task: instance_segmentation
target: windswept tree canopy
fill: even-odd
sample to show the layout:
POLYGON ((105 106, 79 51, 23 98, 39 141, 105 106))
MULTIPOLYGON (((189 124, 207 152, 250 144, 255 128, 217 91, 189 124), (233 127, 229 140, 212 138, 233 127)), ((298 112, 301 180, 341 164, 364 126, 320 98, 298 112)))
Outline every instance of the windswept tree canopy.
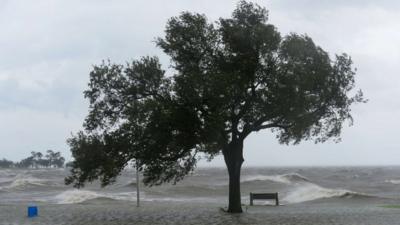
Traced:
POLYGON ((266 9, 252 3, 240 1, 231 18, 222 18, 213 23, 208 21, 204 14, 185 12, 168 20, 165 31, 165 37, 157 39, 157 45, 170 57, 173 74, 168 74, 163 70, 157 57, 145 57, 123 65, 106 62, 94 67, 90 74, 89 88, 83 93, 90 102, 89 113, 84 124, 85 129, 68 140, 74 159, 70 175, 66 180, 67 184, 73 183, 78 188, 86 182, 99 178, 104 186, 112 182, 132 159, 137 159, 140 167, 144 172, 144 183, 151 185, 178 181, 195 167, 200 152, 211 158, 222 153, 226 155, 236 143, 242 143, 249 134, 268 128, 275 133, 279 142, 285 144, 297 144, 302 140, 313 140, 323 142, 331 138, 339 140, 343 122, 347 120, 351 121, 350 106, 355 102, 364 102, 361 91, 355 91, 355 71, 350 57, 345 54, 337 55, 332 58, 308 36, 293 33, 282 37, 275 26, 268 24, 268 14, 266 9))

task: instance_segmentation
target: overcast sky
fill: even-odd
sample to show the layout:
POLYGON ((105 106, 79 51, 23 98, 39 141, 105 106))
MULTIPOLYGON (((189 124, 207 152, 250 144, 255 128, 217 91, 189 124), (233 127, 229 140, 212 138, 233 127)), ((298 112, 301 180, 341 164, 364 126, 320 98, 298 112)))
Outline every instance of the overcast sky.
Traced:
MULTIPOLYGON (((69 160, 70 154, 65 140, 80 129, 89 107, 82 94, 86 87, 91 66, 99 63, 104 59, 122 63, 146 55, 159 55, 165 65, 169 61, 154 45, 154 37, 162 36, 167 19, 183 11, 204 12, 212 22, 220 17, 229 17, 237 1, 219 0, 120 1, 38 0, 32 1, 0 0, 0 158, 18 160, 29 155, 30 151, 44 151, 50 149, 61 151, 69 160)), ((370 101, 353 107, 354 126, 343 129, 341 144, 330 143, 318 144, 304 142, 296 146, 281 146, 268 130, 251 135, 245 142, 245 166, 352 165, 400 165, 400 143, 398 138, 400 122, 400 4, 397 0, 389 1, 361 0, 357 1, 301 0, 254 1, 269 9, 269 22, 277 26, 282 35, 292 32, 307 34, 320 46, 332 54, 345 52, 351 55, 357 70, 356 84, 370 101)), ((224 166, 220 156, 211 163, 204 162, 199 165, 224 166)))

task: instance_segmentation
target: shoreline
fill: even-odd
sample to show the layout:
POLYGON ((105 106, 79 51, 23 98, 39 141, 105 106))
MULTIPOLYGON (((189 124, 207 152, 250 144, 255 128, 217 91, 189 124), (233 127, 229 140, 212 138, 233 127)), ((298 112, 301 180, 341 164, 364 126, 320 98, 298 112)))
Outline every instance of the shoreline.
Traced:
POLYGON ((400 202, 385 200, 375 201, 369 200, 339 199, 331 201, 318 201, 279 206, 268 206, 264 205, 244 206, 242 214, 230 214, 219 209, 226 206, 218 203, 163 202, 141 202, 141 207, 136 207, 135 203, 124 201, 114 201, 98 199, 78 204, 51 204, 39 203, 39 218, 26 218, 26 205, 19 204, 13 205, 0 204, 0 224, 22 224, 65 225, 69 224, 74 225, 105 225, 144 224, 184 224, 188 225, 195 224, 245 224, 249 225, 266 224, 306 225, 319 224, 337 225, 342 224, 365 224, 369 225, 386 224, 400 224, 400 209, 382 206, 387 205, 393 205, 400 202))

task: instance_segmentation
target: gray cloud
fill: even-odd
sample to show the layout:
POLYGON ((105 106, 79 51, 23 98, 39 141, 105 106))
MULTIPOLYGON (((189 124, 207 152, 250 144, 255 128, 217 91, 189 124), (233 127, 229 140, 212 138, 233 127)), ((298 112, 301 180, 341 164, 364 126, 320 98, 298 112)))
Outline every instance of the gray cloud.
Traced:
MULTIPOLYGON (((229 16, 236 4, 232 1, 197 1, 175 0, 164 3, 160 1, 53 1, 49 0, 33 1, 0 1, 0 25, 2 32, 0 39, 0 157, 4 157, 16 160, 22 158, 31 151, 45 150, 49 148, 60 150, 69 155, 65 141, 71 133, 80 129, 87 110, 87 104, 83 97, 82 92, 86 86, 91 65, 100 63, 104 59, 122 63, 146 55, 160 55, 164 64, 168 64, 168 60, 152 42, 156 36, 162 36, 165 24, 169 17, 178 15, 182 11, 192 11, 206 14, 210 20, 229 16)), ((269 131, 260 132, 250 137, 245 146, 246 165, 316 165, 359 164, 400 164, 399 144, 395 141, 400 121, 397 117, 400 111, 400 104, 397 98, 400 94, 399 62, 400 58, 400 4, 396 1, 346 1, 276 0, 266 1, 258 0, 259 4, 267 7, 271 23, 277 26, 280 32, 284 35, 290 32, 306 33, 313 38, 315 42, 332 54, 346 52, 352 56, 358 70, 357 83, 371 101, 367 104, 357 105, 353 111, 355 125, 344 130, 342 142, 338 144, 328 143, 316 145, 307 142, 296 146, 280 146, 269 131)), ((211 165, 223 165, 222 158, 217 158, 211 165)))

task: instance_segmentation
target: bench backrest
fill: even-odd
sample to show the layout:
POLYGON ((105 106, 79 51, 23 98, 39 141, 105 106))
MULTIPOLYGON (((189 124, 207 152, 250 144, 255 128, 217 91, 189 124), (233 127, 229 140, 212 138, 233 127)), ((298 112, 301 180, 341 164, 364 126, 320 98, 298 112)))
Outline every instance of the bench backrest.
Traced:
POLYGON ((277 199, 278 195, 278 193, 250 193, 250 196, 254 199, 277 199))

